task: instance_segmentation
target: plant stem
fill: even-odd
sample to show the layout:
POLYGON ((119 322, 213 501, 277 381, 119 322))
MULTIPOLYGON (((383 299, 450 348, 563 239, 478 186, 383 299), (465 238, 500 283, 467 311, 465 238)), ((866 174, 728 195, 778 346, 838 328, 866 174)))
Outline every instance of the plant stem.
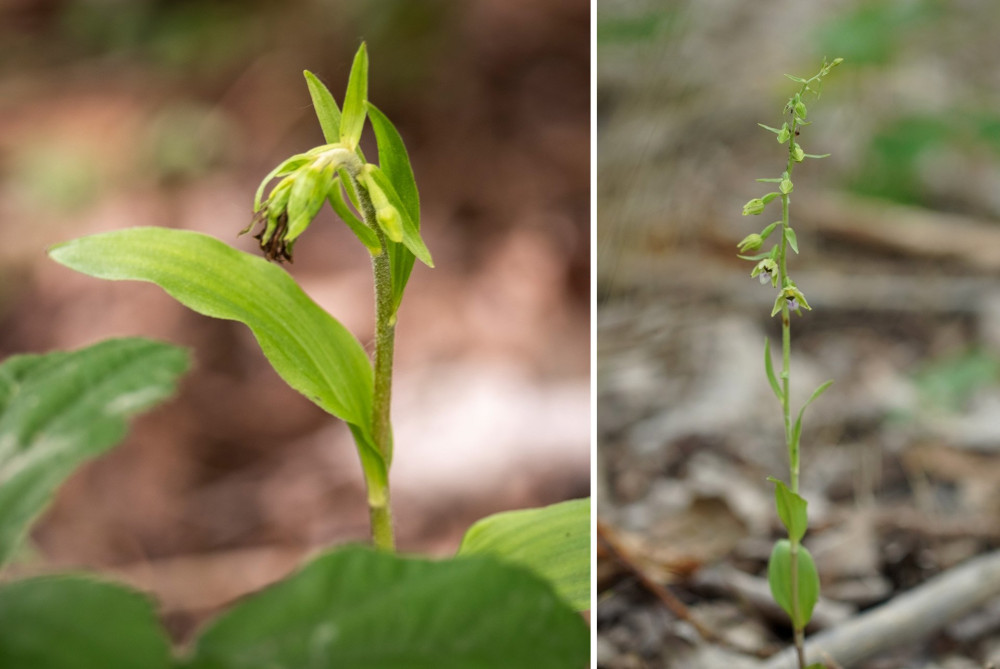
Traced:
MULTIPOLYGON (((372 434, 376 447, 386 463, 387 475, 392 455, 391 402, 395 325, 395 318, 392 291, 391 268, 386 237, 377 222, 375 209, 367 190, 359 184, 357 180, 352 179, 365 222, 376 234, 381 246, 381 253, 372 256, 375 297, 375 322, 374 383, 372 414, 372 434)), ((387 486, 384 497, 386 503, 382 506, 370 505, 370 518, 373 543, 380 550, 395 551, 395 544, 389 491, 387 486)))
MULTIPOLYGON (((789 456, 790 478, 790 488, 793 493, 798 494, 800 461, 799 444, 794 440, 790 416, 790 309, 786 300, 781 309, 783 365, 782 371, 783 393, 782 404, 786 444, 789 456)), ((799 539, 790 535, 791 602, 794 620, 799 620, 799 539)), ((779 253, 781 286, 784 287, 787 276, 787 236, 784 231, 789 228, 789 209, 790 197, 788 193, 782 193, 782 235, 779 253)), ((797 126, 797 116, 793 113, 790 129, 789 154, 786 170, 786 177, 790 180, 794 165, 794 151, 797 126)), ((805 669, 804 642, 804 634, 801 625, 793 622, 794 634, 794 641, 800 669, 805 669)))

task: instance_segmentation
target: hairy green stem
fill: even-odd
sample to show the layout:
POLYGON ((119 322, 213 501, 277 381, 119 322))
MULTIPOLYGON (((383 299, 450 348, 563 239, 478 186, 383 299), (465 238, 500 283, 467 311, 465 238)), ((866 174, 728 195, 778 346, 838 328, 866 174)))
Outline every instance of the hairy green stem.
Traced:
MULTIPOLYGON (((367 190, 354 179, 354 185, 365 223, 375 231, 381 247, 381 253, 372 256, 375 296, 375 322, 374 385, 372 423, 372 434, 376 447, 386 463, 387 473, 392 454, 391 405, 391 394, 394 350, 395 318, 392 291, 391 268, 386 237, 377 222, 375 209, 367 190)), ((395 551, 395 543, 389 492, 387 485, 384 506, 369 506, 373 544, 379 549, 395 551)))

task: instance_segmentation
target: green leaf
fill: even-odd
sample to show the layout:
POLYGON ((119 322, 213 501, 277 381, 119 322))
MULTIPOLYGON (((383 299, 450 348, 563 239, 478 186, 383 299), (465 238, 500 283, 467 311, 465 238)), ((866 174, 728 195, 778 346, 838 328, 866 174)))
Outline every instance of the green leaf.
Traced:
POLYGON ((343 197, 342 186, 345 182, 346 174, 342 174, 334 183, 328 193, 328 199, 335 212, 341 220, 345 222, 348 226, 371 253, 376 255, 381 252, 381 245, 375 232, 362 221, 351 211, 343 197))
MULTIPOLYGON (((50 255, 55 261, 88 275, 111 280, 135 280, 155 283, 184 305, 203 315, 242 322, 251 329, 267 359, 286 383, 331 414, 351 424, 362 458, 381 460, 371 438, 371 410, 373 390, 373 374, 369 358, 353 335, 308 297, 283 269, 261 258, 234 249, 209 236, 194 232, 147 227, 129 229, 80 238, 51 248, 50 255)), ((385 489, 386 474, 384 465, 378 468, 365 467, 371 494, 385 489)), ((369 500, 375 504, 385 503, 382 496, 369 500)))
POLYGON ((773 598, 789 616, 795 629, 803 629, 808 624, 819 595, 820 583, 813 558, 804 546, 798 545, 798 580, 797 616, 792 604, 793 598, 791 559, 791 543, 783 538, 776 543, 770 557, 768 568, 768 579, 773 598))
POLYGON ((403 238, 402 243, 420 260, 430 267, 434 267, 433 261, 429 252, 420 235, 416 222, 410 217, 406 208, 384 171, 380 167, 371 166, 370 176, 384 192, 389 201, 400 213, 403 226, 403 238))
POLYGON ((780 177, 776 178, 759 178, 754 181, 760 182, 767 183, 779 183, 783 181, 784 177, 780 177))
POLYGON ((366 44, 362 43, 356 54, 351 70, 345 95, 344 104, 340 127, 340 141, 352 150, 358 146, 366 117, 366 108, 368 81, 368 61, 366 44))
POLYGON ((488 554, 528 567, 552 583, 563 598, 578 610, 590 609, 590 498, 585 498, 556 504, 541 508, 498 513, 477 521, 465 534, 457 555, 488 554))
MULTIPOLYGON (((765 125, 766 124, 758 123, 758 125, 762 128, 772 132, 776 134, 778 134, 782 131, 780 129, 765 125)), ((762 181, 759 178, 758 181, 762 181)))
MULTIPOLYGON (((372 104, 368 103, 368 115, 375 133, 378 147, 379 165, 393 185, 407 214, 413 222, 418 232, 420 228, 420 211, 418 190, 406 148, 400 135, 388 118, 372 104)), ((412 269, 415 257, 405 244, 390 242, 388 248, 391 261, 394 305, 397 310, 412 269)))
POLYGON ((796 234, 791 227, 784 227, 784 235, 788 243, 794 252, 797 254, 799 253, 796 234))
POLYGON ((829 153, 825 154, 813 154, 803 153, 803 156, 808 158, 819 159, 825 158, 830 156, 833 155, 829 153))
POLYGON ((783 392, 774 372, 769 344, 769 340, 765 337, 765 349, 764 354, 765 364, 765 368, 769 383, 776 397, 781 402, 783 397, 783 392))
POLYGON ((788 532, 790 540, 801 541, 808 528, 807 507, 806 500, 788 488, 783 481, 769 476, 767 480, 775 484, 775 498, 778 515, 788 532))
POLYGON ((332 144, 339 143, 342 118, 340 110, 334 98, 327 87, 310 71, 305 70, 304 74, 316 114, 326 142, 332 144))
POLYGON ((119 339, 106 341, 79 351, 11 357, 0 366, 0 566, 8 560, 33 519, 44 509, 55 490, 80 464, 107 451, 125 436, 127 418, 170 396, 174 391, 177 378, 188 368, 188 357, 183 349, 143 339, 119 339))
POLYGON ((167 637, 157 619, 152 602, 138 592, 120 586, 81 576, 63 575, 22 580, 0 586, 0 667, 18 669, 164 669, 173 666, 167 637))
POLYGON ((797 448, 799 443, 801 432, 801 426, 804 413, 807 407, 821 395, 833 384, 833 380, 829 380, 820 385, 812 394, 799 410, 793 429, 792 438, 792 444, 793 448, 797 448))
POLYGON ((211 624, 195 643, 192 657, 181 665, 187 669, 247 669, 349 667, 355 669, 505 669, 516 666, 537 669, 581 669, 589 659, 589 632, 582 618, 556 596, 550 585, 527 570, 486 557, 468 557, 439 561, 402 557, 355 547, 346 547, 320 556, 291 577, 242 602, 211 624))

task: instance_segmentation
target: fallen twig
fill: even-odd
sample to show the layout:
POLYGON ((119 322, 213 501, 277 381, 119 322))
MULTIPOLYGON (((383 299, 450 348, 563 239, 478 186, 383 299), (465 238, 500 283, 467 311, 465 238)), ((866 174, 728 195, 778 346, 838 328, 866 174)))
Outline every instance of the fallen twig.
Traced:
POLYGON ((642 586, 655 596, 678 618, 690 624, 705 641, 718 644, 745 654, 751 654, 761 658, 772 654, 772 649, 757 649, 747 648, 732 642, 700 622, 683 603, 665 587, 648 576, 642 568, 627 553, 614 536, 614 532, 598 520, 597 525, 597 537, 608 553, 618 564, 635 576, 642 586))

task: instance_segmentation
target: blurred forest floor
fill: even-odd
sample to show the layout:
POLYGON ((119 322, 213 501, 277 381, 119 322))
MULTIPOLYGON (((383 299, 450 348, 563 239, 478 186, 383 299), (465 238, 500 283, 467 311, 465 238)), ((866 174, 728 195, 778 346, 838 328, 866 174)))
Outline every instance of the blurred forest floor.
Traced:
MULTIPOLYGON (((80 471, 65 486, 7 577, 74 566, 111 571, 156 594, 178 637, 225 602, 286 574, 306 553, 328 544, 368 540, 363 483, 349 431, 279 381, 242 325, 197 317, 148 284, 102 282, 74 274, 45 258, 48 245, 79 236, 138 224, 201 230, 256 254, 253 239, 235 237, 250 222, 253 191, 278 161, 323 142, 301 72, 310 68, 340 97, 359 40, 367 39, 371 62, 370 98, 393 119, 408 145, 421 193, 423 230, 438 269, 416 268, 400 313, 396 351, 394 499, 400 550, 448 555, 473 520, 496 511, 589 495, 589 7, 579 0, 446 2, 297 0, 293 2, 18 0, 0 5, 0 335, 0 355, 74 348, 114 335, 145 335, 188 346, 195 363, 173 402, 138 419, 123 446, 80 471)), ((373 314, 370 261, 350 232, 327 211, 305 234, 288 269, 310 295, 370 346, 373 314)))
MULTIPOLYGON (((792 324, 792 404, 797 408, 827 378, 835 385, 808 410, 804 423, 801 490, 809 503, 810 529, 804 541, 817 560, 823 595, 811 633, 838 626, 982 554, 996 566, 1000 537, 1000 215, 1000 6, 990 1, 840 0, 825 3, 706 1, 599 0, 597 18, 597 276, 598 506, 608 537, 649 580, 646 584, 598 541, 598 666, 607 669, 787 666, 757 659, 789 645, 790 631, 770 601, 765 566, 774 540, 782 536, 767 475, 788 479, 780 410, 764 375, 763 341, 780 342, 780 323, 768 317, 775 293, 749 277, 752 264, 736 258, 736 243, 776 218, 776 208, 755 219, 740 216, 743 203, 767 191, 755 178, 779 176, 787 156, 758 122, 780 127, 782 105, 796 88, 782 73, 809 77, 824 58, 842 57, 799 138, 807 152, 833 156, 797 166, 791 212, 802 255, 789 257, 791 273, 813 307, 792 324), (665 585, 692 616, 729 643, 707 642, 656 597, 654 584, 665 585)), ((843 665, 860 669, 973 669, 1000 664, 1000 577, 995 566, 955 596, 971 610, 937 620, 940 610, 912 610, 907 624, 880 639, 881 649, 843 665), (931 630, 905 635, 920 620, 937 622, 931 630)))

